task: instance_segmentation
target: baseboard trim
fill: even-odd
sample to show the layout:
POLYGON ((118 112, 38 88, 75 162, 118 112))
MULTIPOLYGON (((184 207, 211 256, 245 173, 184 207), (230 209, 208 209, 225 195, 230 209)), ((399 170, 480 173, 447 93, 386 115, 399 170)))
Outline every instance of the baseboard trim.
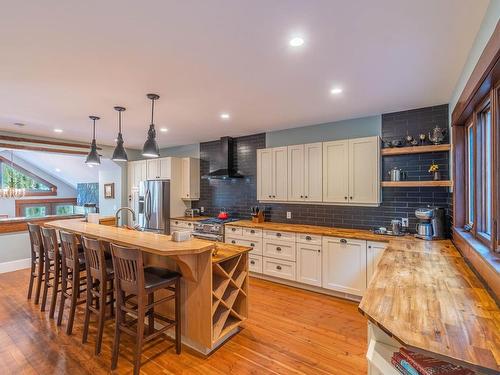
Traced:
POLYGON ((30 258, 26 258, 24 259, 23 259, 12 261, 1 263, 0 264, 0 274, 3 273, 11 272, 23 269, 29 268, 31 263, 31 259, 30 258))

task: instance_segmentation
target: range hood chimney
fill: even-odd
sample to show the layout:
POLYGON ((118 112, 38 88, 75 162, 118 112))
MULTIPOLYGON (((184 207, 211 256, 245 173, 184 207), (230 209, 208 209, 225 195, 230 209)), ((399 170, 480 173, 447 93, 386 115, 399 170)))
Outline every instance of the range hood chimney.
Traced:
POLYGON ((208 175, 204 175, 203 178, 212 179, 219 179, 240 178, 245 177, 239 173, 234 165, 234 161, 233 148, 234 142, 233 138, 229 137, 222 137, 220 140, 220 145, 215 160, 215 164, 208 175))

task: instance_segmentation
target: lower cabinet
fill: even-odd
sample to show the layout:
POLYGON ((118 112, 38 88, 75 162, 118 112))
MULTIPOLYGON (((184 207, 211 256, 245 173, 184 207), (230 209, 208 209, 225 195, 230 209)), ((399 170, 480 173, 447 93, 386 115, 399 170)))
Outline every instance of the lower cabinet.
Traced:
POLYGON ((366 288, 366 280, 367 276, 366 267, 366 241, 331 237, 323 237, 322 252, 323 250, 322 265, 322 287, 328 289, 339 291, 359 296, 362 296, 366 288))
POLYGON ((369 283, 382 256, 384 251, 387 247, 387 243, 380 242, 368 241, 367 244, 367 284, 369 283))
POLYGON ((297 246, 297 281, 303 283, 315 286, 321 286, 322 282, 321 276, 322 272, 322 260, 321 245, 311 245, 298 243, 297 246))
POLYGON ((295 281, 296 279, 296 263, 294 262, 277 259, 265 257, 263 257, 263 273, 267 275, 285 279, 295 281))
POLYGON ((249 270, 252 272, 258 273, 262 273, 263 271, 263 257, 250 254, 249 257, 249 270))

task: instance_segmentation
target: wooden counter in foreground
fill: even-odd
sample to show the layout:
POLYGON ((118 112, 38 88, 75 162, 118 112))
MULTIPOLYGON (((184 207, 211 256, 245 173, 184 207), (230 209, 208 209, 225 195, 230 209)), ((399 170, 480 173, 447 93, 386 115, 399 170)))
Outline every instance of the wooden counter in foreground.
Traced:
MULTIPOLYGON (((54 221, 46 224, 46 226, 126 246, 140 249, 143 253, 144 260, 147 265, 179 270, 183 275, 181 286, 182 342, 199 352, 206 355, 224 343, 226 339, 238 332, 241 324, 248 317, 248 253, 252 248, 218 243, 197 239, 180 242, 173 242, 170 236, 96 224, 87 223, 77 219, 54 221), (216 249, 216 256, 211 255, 216 249)), ((158 313, 171 314, 174 304, 166 304, 157 308, 158 313)))
POLYGON ((498 374, 500 370, 500 309, 483 285, 468 266, 451 241, 426 241, 412 239, 404 241, 390 241, 381 259, 359 306, 359 310, 375 325, 386 334, 410 349, 429 356, 465 366, 485 374, 498 374))

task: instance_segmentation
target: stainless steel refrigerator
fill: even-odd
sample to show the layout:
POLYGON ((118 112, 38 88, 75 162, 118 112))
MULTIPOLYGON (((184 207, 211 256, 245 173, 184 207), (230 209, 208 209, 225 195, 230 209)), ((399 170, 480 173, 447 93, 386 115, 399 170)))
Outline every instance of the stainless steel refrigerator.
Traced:
POLYGON ((138 215, 138 223, 142 230, 168 234, 170 233, 170 180, 148 180, 146 181, 141 181, 139 187, 138 205, 137 209, 138 215))

